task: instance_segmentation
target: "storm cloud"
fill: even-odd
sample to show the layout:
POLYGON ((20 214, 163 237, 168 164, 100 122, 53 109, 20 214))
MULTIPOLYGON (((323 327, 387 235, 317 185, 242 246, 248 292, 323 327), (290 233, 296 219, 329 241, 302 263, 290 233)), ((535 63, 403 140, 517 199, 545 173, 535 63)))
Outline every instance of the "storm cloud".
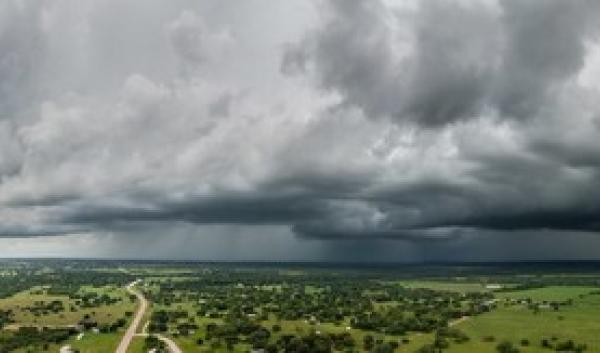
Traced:
MULTIPOLYGON (((278 2, 266 13, 260 2, 184 1, 150 4, 144 1, 94 1, 38 3, 9 0, 0 6, 0 236, 12 239, 53 236, 53 243, 78 237, 106 240, 81 241, 78 246, 94 243, 139 245, 137 239, 185 239, 200 247, 194 236, 218 250, 217 239, 232 239, 227 232, 258 239, 280 239, 278 254, 253 248, 251 258, 314 258, 364 258, 361 248, 384 252, 393 260, 392 248, 407 259, 446 258, 443 251, 468 251, 498 242, 532 244, 525 239, 553 239, 544 248, 549 257, 561 248, 557 239, 588 239, 600 230, 600 188, 600 6, 593 1, 440 1, 356 1, 334 0, 278 2), (292 257, 284 244, 300 249, 292 257)), ((167 255, 177 257, 177 245, 167 255)))

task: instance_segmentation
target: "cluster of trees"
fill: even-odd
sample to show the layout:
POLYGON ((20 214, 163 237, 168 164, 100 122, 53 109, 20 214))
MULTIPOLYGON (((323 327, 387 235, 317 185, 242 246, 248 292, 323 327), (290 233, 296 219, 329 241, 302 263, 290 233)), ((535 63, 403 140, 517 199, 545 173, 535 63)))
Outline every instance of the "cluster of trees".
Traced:
POLYGON ((541 339, 541 346, 545 348, 552 349, 558 352, 566 352, 581 353, 587 350, 587 345, 574 342, 573 340, 568 340, 560 341, 555 338, 551 339, 541 339))
POLYGON ((28 311, 32 313, 36 317, 47 315, 51 313, 55 313, 54 314, 62 312, 65 310, 63 301, 58 300, 53 300, 49 302, 43 301, 35 301, 32 306, 26 306, 21 309, 24 311, 28 311))
POLYGON ((233 350, 234 345, 242 340, 251 345, 253 350, 269 353, 321 353, 344 352, 350 353, 366 351, 374 353, 392 353, 395 349, 399 347, 399 343, 395 341, 385 342, 381 340, 377 340, 371 335, 365 335, 362 344, 358 344, 350 333, 328 334, 323 334, 313 331, 305 335, 284 334, 280 336, 275 340, 269 340, 271 333, 265 327, 248 325, 246 329, 254 331, 249 332, 241 339, 237 336, 239 333, 233 325, 212 325, 206 328, 208 333, 206 340, 199 340, 198 344, 205 344, 209 341, 210 348, 215 350, 224 346, 229 351, 233 350))
POLYGON ((195 322, 196 317, 206 317, 221 320, 223 324, 209 324, 206 328, 206 337, 199 338, 198 343, 209 346, 214 350, 219 345, 231 348, 242 342, 267 351, 290 352, 301 352, 305 349, 325 351, 334 347, 335 351, 347 351, 392 352, 399 346, 399 342, 364 342, 357 344, 348 333, 339 336, 326 334, 289 335, 290 331, 276 337, 289 337, 284 341, 276 340, 272 333, 282 329, 277 325, 264 328, 263 323, 274 320, 299 321, 312 325, 315 333, 321 324, 326 323, 358 329, 368 333, 402 336, 410 332, 435 332, 436 341, 428 348, 438 351, 454 343, 462 343, 469 339, 465 334, 457 330, 448 328, 448 322, 453 319, 480 314, 493 308, 493 294, 486 292, 460 293, 456 292, 402 287, 396 281, 383 281, 379 276, 326 274, 321 272, 308 272, 301 275, 291 275, 275 271, 238 272, 220 269, 207 271, 184 280, 171 280, 163 278, 150 281, 146 295, 153 301, 165 305, 179 308, 192 302, 195 313, 182 310, 156 311, 151 317, 150 332, 169 332, 186 336, 198 328, 195 322))
MULTIPOLYGON (((186 311, 178 310, 159 310, 153 312, 150 318, 150 322, 148 328, 150 333, 161 332, 167 332, 169 323, 177 324, 180 319, 188 319, 190 314, 186 311)), ((189 330, 189 326, 185 329, 189 330)), ((189 324, 192 325, 193 321, 189 324)))
MULTIPOLYGON (((63 261, 43 261, 32 261, 16 262, 8 264, 2 263, 6 266, 0 276, 0 299, 9 297, 19 292, 27 290, 37 286, 48 287, 47 294, 52 295, 63 295, 76 297, 80 292, 82 286, 104 287, 109 285, 114 286, 123 286, 134 279, 133 275, 126 273, 115 271, 98 271, 95 268, 92 272, 88 267, 88 263, 85 269, 79 262, 77 265, 63 261)), ((106 300, 106 297, 100 300, 106 300)))
POLYGON ((35 273, 29 270, 15 270, 9 274, 6 274, 0 277, 0 299, 9 297, 17 293, 22 291, 27 290, 40 283, 39 281, 45 277, 35 273))
POLYGON ((99 325, 95 318, 89 314, 85 314, 81 320, 79 320, 77 324, 85 330, 88 330, 93 328, 97 328, 100 332, 104 333, 115 332, 119 329, 124 327, 127 323, 127 319, 123 317, 116 320, 110 324, 105 324, 99 325))
POLYGON ((123 300, 119 297, 112 297, 105 293, 101 294, 94 292, 86 292, 82 293, 78 292, 70 296, 70 298, 75 300, 77 305, 83 308, 92 308, 99 307, 105 305, 113 305, 118 303, 123 300))
POLYGON ((7 335, 0 335, 0 353, 8 353, 21 348, 30 346, 39 347, 38 351, 43 350, 47 350, 50 343, 54 343, 58 344, 64 342, 77 333, 76 329, 59 328, 55 329, 47 328, 40 329, 33 327, 21 327, 14 333, 7 335))
POLYGON ((8 309, 10 310, 0 310, 0 330, 6 325, 14 322, 13 318, 14 314, 12 310, 8 309))
POLYGON ((464 343, 470 340, 470 339, 465 333, 460 330, 455 328, 446 327, 442 327, 436 330, 433 343, 425 345, 418 349, 416 353, 439 353, 446 349, 450 347, 451 343, 455 343, 459 344, 464 343))
MULTIPOLYGON (((431 332, 437 328, 446 326, 449 320, 482 313, 490 310, 489 303, 493 297, 489 292, 464 294, 426 289, 404 288, 395 283, 389 283, 367 278, 343 278, 319 273, 315 275, 289 276, 269 272, 245 273, 241 276, 237 273, 214 271, 186 281, 174 281, 164 280, 151 282, 150 286, 159 290, 147 293, 151 300, 166 306, 192 302, 196 304, 198 316, 219 319, 232 318, 237 319, 250 317, 259 322, 274 318, 280 320, 302 320, 312 323, 330 323, 341 325, 349 319, 353 328, 399 335, 410 331, 431 332), (384 304, 385 310, 378 309, 375 304, 384 304)), ((165 330, 169 321, 164 320, 160 330, 165 330)))
MULTIPOLYGON (((583 344, 579 344, 571 340, 558 341, 557 337, 552 339, 542 339, 540 343, 541 347, 558 352, 569 353, 581 353, 587 350, 587 345, 583 344)), ((496 347, 497 353, 519 353, 519 348, 515 346, 512 342, 506 340, 499 343, 496 347)), ((522 347, 526 347, 530 345, 530 341, 526 339, 522 339, 520 343, 522 347)))
POLYGON ((154 335, 150 335, 145 338, 144 347, 144 351, 148 351, 146 352, 152 351, 156 353, 168 353, 168 350, 164 342, 162 342, 159 338, 154 335))
MULTIPOLYGON (((92 292, 86 292, 84 293, 76 293, 71 297, 76 300, 75 305, 71 304, 68 309, 72 312, 77 312, 78 308, 94 308, 106 305, 113 305, 123 300, 118 297, 112 297, 106 294, 99 294, 92 292)), ((21 307, 20 310, 24 312, 27 311, 37 317, 42 317, 51 314, 58 314, 66 311, 65 303, 61 300, 53 300, 49 301, 39 300, 30 305, 21 307)), ((0 322, 4 321, 0 317, 0 322)))

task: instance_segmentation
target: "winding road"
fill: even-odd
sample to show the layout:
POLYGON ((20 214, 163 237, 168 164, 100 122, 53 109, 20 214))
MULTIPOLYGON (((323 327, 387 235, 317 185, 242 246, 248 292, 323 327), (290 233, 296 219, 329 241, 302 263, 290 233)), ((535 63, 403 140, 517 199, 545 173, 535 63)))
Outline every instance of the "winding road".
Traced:
MULTIPOLYGON (((141 322, 148 307, 148 302, 141 292, 137 291, 135 287, 140 281, 140 279, 129 284, 126 288, 129 293, 136 296, 140 304, 140 305, 131 324, 125 333, 120 343, 115 352, 116 353, 126 353, 134 336, 149 336, 145 329, 143 334, 136 334, 136 333, 141 322)), ((176 343, 167 337, 160 335, 155 336, 165 343, 171 353, 183 353, 183 351, 178 347, 176 343)))

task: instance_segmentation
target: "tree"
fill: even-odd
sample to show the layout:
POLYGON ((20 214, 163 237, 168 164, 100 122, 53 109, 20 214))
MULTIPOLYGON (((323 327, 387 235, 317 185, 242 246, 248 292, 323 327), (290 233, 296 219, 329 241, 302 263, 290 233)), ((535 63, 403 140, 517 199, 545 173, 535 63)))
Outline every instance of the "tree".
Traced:
POLYGON ((496 350, 500 353, 517 353, 520 351, 513 344, 512 342, 508 341, 503 341, 496 346, 496 350))
POLYGON ((374 337, 371 335, 368 334, 363 337, 363 348, 368 351, 370 351, 374 346, 374 337))

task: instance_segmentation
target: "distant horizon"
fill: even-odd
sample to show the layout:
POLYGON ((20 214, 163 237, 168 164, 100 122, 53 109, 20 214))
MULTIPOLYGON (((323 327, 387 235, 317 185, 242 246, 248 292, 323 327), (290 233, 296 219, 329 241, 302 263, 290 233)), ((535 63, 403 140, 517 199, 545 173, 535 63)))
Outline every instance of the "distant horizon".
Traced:
POLYGON ((408 266, 431 265, 475 265, 482 265, 541 264, 596 264, 600 265, 600 259, 575 259, 571 260, 565 259, 522 260, 500 260, 492 261, 488 260, 476 261, 434 261, 416 262, 368 261, 356 262, 346 261, 308 260, 310 261, 290 260, 212 260, 190 259, 162 259, 140 258, 84 258, 62 257, 0 257, 0 261, 23 260, 21 261, 52 260, 79 261, 110 261, 121 262, 176 263, 219 264, 277 264, 292 265, 296 264, 300 265, 321 264, 344 265, 359 265, 408 266))

